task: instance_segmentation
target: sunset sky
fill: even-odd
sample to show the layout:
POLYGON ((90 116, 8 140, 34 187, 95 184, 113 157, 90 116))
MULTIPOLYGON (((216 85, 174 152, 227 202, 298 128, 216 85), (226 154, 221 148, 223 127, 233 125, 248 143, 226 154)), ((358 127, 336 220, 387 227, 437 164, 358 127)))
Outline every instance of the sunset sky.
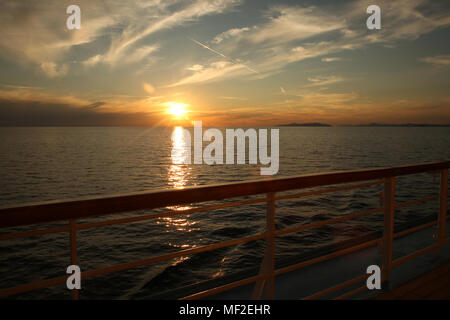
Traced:
POLYGON ((450 2, 431 0, 390 1, 210 0, 139 0, 71 1, 1 0, 0 8, 0 125, 146 125, 150 126, 184 124, 201 119, 206 126, 267 126, 293 122, 321 122, 337 125, 375 122, 392 123, 450 123, 450 2), (382 30, 368 30, 366 26, 366 8, 372 4, 380 5, 382 12, 382 30), (68 30, 66 26, 66 7, 75 3, 81 7, 81 30, 68 30))

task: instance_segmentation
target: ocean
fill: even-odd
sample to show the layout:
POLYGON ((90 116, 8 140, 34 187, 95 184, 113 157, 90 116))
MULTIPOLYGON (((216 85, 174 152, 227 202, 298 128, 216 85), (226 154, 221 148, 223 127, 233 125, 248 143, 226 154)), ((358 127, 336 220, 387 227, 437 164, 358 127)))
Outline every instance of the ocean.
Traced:
MULTIPOLYGON (((269 178, 260 175, 260 165, 186 165, 172 162, 171 151, 183 142, 172 140, 172 128, 116 127, 23 127, 19 128, 0 128, 0 207, 9 207, 34 202, 147 191, 162 188, 177 188, 269 178)), ((386 167, 450 159, 450 127, 280 127, 278 177, 320 172, 386 167)), ((82 271, 113 265, 152 256, 263 232, 265 225, 265 204, 254 204, 245 206, 140 222, 85 230, 78 233, 78 259, 82 271)), ((86 280, 82 282, 81 298, 94 299, 122 299, 145 298, 183 286, 232 274, 238 271, 259 266, 264 250, 264 240, 249 243, 86 280)), ((69 239, 67 233, 0 241, 0 289, 63 275, 70 262, 69 239)), ((304 224, 379 207, 381 185, 329 194, 279 201, 276 210, 276 228, 283 228, 297 224, 304 224)), ((382 213, 285 236, 277 240, 276 255, 279 260, 380 229, 382 221, 382 213)), ((430 173, 398 178, 395 201, 402 202, 438 194, 439 177, 430 173)), ((438 202, 434 201, 397 210, 395 223, 399 224, 436 213, 438 202)), ((53 298, 70 299, 70 293, 62 286, 19 295, 13 298, 53 298)))

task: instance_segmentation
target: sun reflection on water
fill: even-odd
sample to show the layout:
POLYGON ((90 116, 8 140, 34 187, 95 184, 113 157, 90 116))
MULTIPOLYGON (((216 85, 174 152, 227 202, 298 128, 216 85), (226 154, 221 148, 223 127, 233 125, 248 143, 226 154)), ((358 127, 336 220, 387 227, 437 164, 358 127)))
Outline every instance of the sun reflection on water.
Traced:
MULTIPOLYGON (((176 189, 183 189, 189 182, 191 174, 191 169, 190 165, 184 163, 185 156, 190 153, 189 146, 191 145, 187 141, 182 127, 175 127, 172 133, 171 162, 168 168, 168 181, 170 186, 176 189)), ((184 235, 193 231, 196 230, 195 226, 197 222, 191 220, 189 215, 185 214, 181 214, 171 217, 163 217, 157 223, 166 226, 166 232, 172 233, 174 231, 184 235)), ((195 244, 188 243, 187 241, 177 242, 176 246, 173 242, 168 245, 180 249, 186 249, 195 246, 195 244)), ((180 206, 175 206, 167 207, 167 209, 174 211, 179 211, 193 208, 189 205, 182 205, 180 206)), ((187 259, 187 257, 182 257, 174 262, 177 264, 187 259)), ((176 239, 181 241, 181 237, 176 239)))
POLYGON ((171 164, 168 171, 168 179, 170 185, 177 189, 182 189, 187 183, 189 179, 191 173, 191 169, 188 165, 184 164, 184 159, 189 153, 190 141, 189 143, 185 140, 188 138, 184 136, 184 132, 182 127, 175 127, 172 133, 172 141, 171 160, 171 164))

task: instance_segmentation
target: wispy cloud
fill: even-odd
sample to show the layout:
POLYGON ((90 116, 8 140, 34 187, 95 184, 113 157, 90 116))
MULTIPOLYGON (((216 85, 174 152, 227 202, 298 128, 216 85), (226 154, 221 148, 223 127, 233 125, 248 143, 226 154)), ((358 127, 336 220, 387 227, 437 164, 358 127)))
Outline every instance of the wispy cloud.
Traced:
POLYGON ((435 64, 433 65, 439 65, 450 66, 450 55, 437 55, 439 56, 435 56, 423 58, 420 60, 427 63, 435 64))
POLYGON ((204 69, 204 66, 199 64, 194 64, 196 65, 193 65, 187 68, 187 70, 196 72, 200 71, 204 69))
POLYGON ((144 82, 143 85, 142 84, 144 90, 150 95, 154 94, 156 90, 151 84, 144 82))
POLYGON ((344 81, 344 78, 335 76, 320 76, 316 77, 308 78, 308 82, 312 82, 306 86, 308 87, 314 87, 327 85, 336 83, 344 81))
POLYGON ((327 57, 320 59, 324 62, 330 62, 341 61, 342 59, 338 57, 327 57))
POLYGON ((322 108, 334 108, 336 107, 341 108, 348 107, 350 102, 356 101, 359 96, 358 94, 353 92, 349 93, 335 93, 313 92, 296 93, 295 95, 299 98, 298 105, 309 108, 321 107, 322 108))
POLYGON ((219 99, 229 100, 233 100, 244 101, 248 100, 248 98, 241 97, 227 96, 220 96, 219 99))
POLYGON ((44 71, 48 76, 52 78, 66 75, 68 71, 68 66, 67 64, 63 64, 57 65, 56 63, 52 62, 44 62, 40 64, 42 71, 44 71))
MULTIPOLYGON (((114 67, 118 65, 144 63, 162 49, 164 37, 154 35, 189 25, 205 17, 227 13, 242 4, 243 0, 169 0, 133 1, 111 0, 106 3, 81 0, 76 3, 82 8, 82 30, 69 32, 62 21, 66 18, 64 2, 57 2, 49 6, 47 2, 3 0, 0 6, 0 41, 1 55, 19 64, 32 64, 50 77, 66 76, 77 63, 67 63, 75 50, 83 52, 76 59, 87 68, 103 63, 114 67)), ((247 26, 230 28, 219 33, 208 42, 197 40, 198 44, 216 54, 222 59, 241 64, 258 76, 252 78, 260 79, 281 71, 287 64, 322 56, 324 62, 338 61, 339 57, 323 57, 330 54, 336 54, 346 50, 354 50, 375 43, 391 47, 393 42, 400 39, 415 39, 436 29, 450 24, 450 17, 440 4, 427 0, 378 1, 383 10, 383 29, 369 34, 361 21, 361 13, 365 12, 367 1, 357 0, 337 6, 305 7, 300 4, 289 4, 272 6, 264 12, 263 21, 252 25, 246 21, 247 26), (207 43, 219 46, 214 48, 207 43)))
MULTIPOLYGON (((178 1, 177 5, 183 8, 174 11, 166 10, 156 17, 149 10, 145 11, 150 14, 150 24, 148 21, 144 24, 137 19, 131 19, 127 21, 128 25, 120 35, 113 38, 112 45, 104 57, 106 62, 113 63, 119 61, 131 48, 141 40, 157 32, 180 26, 198 19, 204 16, 223 13, 236 5, 240 4, 241 0, 219 0, 213 1, 201 0, 197 0, 193 2, 189 1, 178 1)), ((152 2, 156 6, 151 6, 150 10, 154 9, 163 2, 152 2)))
POLYGON ((194 74, 185 77, 178 81, 167 86, 168 87, 173 87, 190 84, 193 84, 217 81, 240 75, 247 75, 250 73, 258 75, 260 73, 242 62, 234 59, 212 48, 201 42, 191 38, 188 38, 194 43, 225 60, 221 60, 213 62, 208 65, 195 64, 185 69, 195 72, 194 74))
POLYGON ((303 8, 282 6, 271 8, 266 14, 269 21, 262 25, 255 27, 251 33, 247 34, 248 38, 251 42, 258 43, 266 42, 275 43, 286 43, 295 40, 301 40, 313 37, 313 36, 326 33, 331 31, 338 30, 345 27, 345 22, 337 16, 326 13, 314 7, 303 8))
POLYGON ((242 28, 233 28, 226 31, 216 36, 212 41, 214 43, 219 43, 226 39, 238 36, 239 35, 250 30, 250 28, 246 27, 242 28))
POLYGON ((83 12, 83 26, 81 30, 69 33, 65 26, 65 2, 55 2, 51 4, 42 1, 38 2, 27 0, 22 1, 4 0, 0 5, 0 30, 0 52, 3 57, 18 64, 31 65, 36 67, 51 78, 66 75, 69 67, 64 56, 69 54, 72 48, 90 43, 106 32, 105 30, 114 23, 114 18, 105 15, 101 8, 93 7, 85 0, 78 1, 79 5, 92 8, 83 12))
POLYGON ((258 74, 259 73, 255 70, 240 62, 229 57, 228 57, 222 53, 209 47, 206 45, 194 39, 189 39, 204 48, 222 57, 235 64, 244 66, 246 69, 254 73, 258 74))
POLYGON ((4 89, 0 89, 0 98, 4 101, 29 102, 39 103, 46 104, 54 104, 69 105, 76 108, 81 108, 89 105, 93 102, 83 99, 79 98, 69 95, 61 96, 54 93, 51 93, 41 88, 37 87, 18 86, 4 85, 4 89))
POLYGON ((204 66, 193 74, 182 79, 174 83, 167 86, 168 88, 173 87, 190 84, 194 84, 221 80, 239 75, 248 74, 249 72, 246 67, 242 64, 237 64, 227 61, 218 61, 210 64, 211 65, 204 66))
POLYGON ((51 5, 46 1, 23 0, 19 2, 14 0, 3 0, 0 6, 0 46, 2 56, 7 58, 17 63, 26 63, 34 65, 50 77, 64 76, 70 66, 66 61, 70 56, 72 50, 87 47, 86 51, 80 55, 82 64, 87 67, 103 63, 113 66, 126 63, 137 63, 157 51, 160 45, 156 42, 143 41, 152 34, 187 24, 208 15, 221 14, 241 3, 241 0, 218 0, 214 1, 200 0, 191 1, 187 0, 176 0, 129 1, 113 0, 106 2, 83 0, 76 1, 82 12, 82 24, 80 30, 70 31, 66 29, 65 23, 67 2, 53 1, 51 5), (109 39, 110 46, 105 48, 104 44, 92 45, 109 39))
POLYGON ((218 49, 225 54, 252 61, 252 65, 261 73, 260 78, 269 76, 281 72, 287 65, 304 60, 322 57, 322 61, 327 62, 339 61, 343 58, 334 55, 344 52, 363 48, 376 43, 385 46, 391 46, 396 40, 413 40, 425 34, 442 27, 450 25, 450 17, 441 8, 442 4, 433 3, 429 0, 417 0, 381 1, 379 5, 383 8, 383 28, 374 32, 368 31, 361 17, 367 6, 367 1, 357 0, 337 6, 312 7, 299 7, 287 5, 273 7, 265 13, 266 21, 255 25, 246 27, 245 32, 229 31, 233 36, 223 36, 226 32, 217 35, 212 41, 219 45, 218 49), (252 51, 243 51, 241 47, 252 47, 252 51))

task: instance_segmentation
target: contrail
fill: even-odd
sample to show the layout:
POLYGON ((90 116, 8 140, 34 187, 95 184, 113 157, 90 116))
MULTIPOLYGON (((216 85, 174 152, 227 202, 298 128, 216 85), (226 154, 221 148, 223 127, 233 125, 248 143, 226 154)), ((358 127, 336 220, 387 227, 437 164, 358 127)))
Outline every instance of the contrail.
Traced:
POLYGON ((239 64, 243 66, 248 70, 254 73, 259 74, 257 71, 249 67, 244 64, 237 61, 231 58, 226 56, 220 52, 217 51, 194 39, 190 38, 189 38, 190 40, 204 48, 230 61, 235 64, 239 64))

